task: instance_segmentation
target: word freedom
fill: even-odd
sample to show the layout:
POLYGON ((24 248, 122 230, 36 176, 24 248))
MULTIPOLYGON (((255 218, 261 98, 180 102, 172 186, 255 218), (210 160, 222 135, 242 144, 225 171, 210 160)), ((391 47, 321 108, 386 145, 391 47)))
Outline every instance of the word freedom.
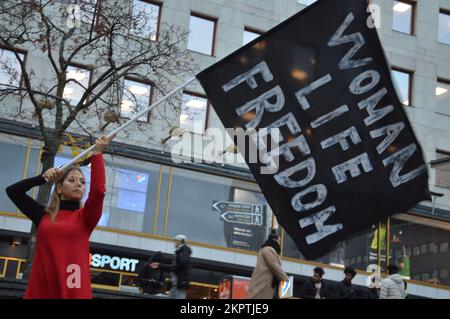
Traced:
MULTIPOLYGON (((389 148, 402 132, 405 127, 405 122, 395 122, 383 127, 377 127, 376 123, 395 110, 393 105, 378 105, 388 91, 384 86, 376 88, 382 78, 378 71, 370 68, 364 70, 349 84, 349 92, 356 97, 371 91, 371 96, 360 101, 357 106, 364 115, 364 124, 370 131, 370 138, 375 139, 384 138, 375 149, 384 167, 391 167, 389 178, 394 189, 426 172, 426 166, 422 165, 401 176, 402 169, 418 148, 416 144, 403 145, 401 149, 393 154, 389 148)), ((271 151, 266 150, 265 163, 272 167, 276 166, 272 158, 280 155, 288 163, 293 163, 293 165, 272 176, 281 187, 300 190, 291 198, 291 206, 299 214, 315 208, 320 208, 327 198, 327 188, 323 183, 309 185, 316 175, 316 162, 311 153, 311 149, 304 135, 300 135, 271 151), (306 172, 306 177, 296 181, 292 177, 301 172, 306 172), (304 158, 295 158, 292 151, 295 147, 304 158), (303 202, 306 196, 316 199, 307 203, 303 202)), ((353 59, 355 55, 365 44, 365 39, 360 32, 344 35, 345 31, 354 19, 353 13, 349 13, 342 24, 326 44, 331 48, 349 43, 353 45, 337 64, 340 71, 370 67, 374 58, 353 59)), ((255 114, 254 118, 246 123, 246 129, 258 129, 265 112, 274 113, 280 112, 285 105, 285 96, 281 87, 277 85, 258 97, 236 108, 237 115, 243 117, 251 111, 255 114)), ((332 205, 299 220, 299 224, 302 229, 313 224, 318 231, 305 237, 307 244, 311 245, 330 235, 343 229, 343 224, 323 225, 336 210, 336 206, 332 205)), ((332 167, 332 173, 337 184, 342 184, 349 180, 348 172, 353 179, 363 173, 368 174, 375 169, 366 151, 352 158, 332 167)), ((267 83, 273 82, 274 78, 266 62, 262 61, 253 67, 222 86, 223 92, 228 93, 238 86, 246 84, 252 91, 258 87, 256 75, 258 75, 267 83)), ((344 151, 363 142, 355 126, 351 126, 341 132, 322 140, 320 144, 322 150, 339 147, 344 151)), ((327 74, 296 92, 295 96, 299 106, 304 112, 314 107, 314 99, 307 97, 313 92, 326 94, 326 85, 334 80, 331 74, 327 74)), ((265 134, 270 134, 273 129, 287 128, 290 134, 295 136, 303 132, 292 111, 265 126, 265 134)), ((307 129, 320 130, 322 125, 345 116, 349 111, 349 105, 340 105, 330 112, 315 119, 307 129)), ((267 146, 259 141, 257 148, 263 151, 267 146)), ((283 142, 283 136, 277 136, 276 141, 283 142)))

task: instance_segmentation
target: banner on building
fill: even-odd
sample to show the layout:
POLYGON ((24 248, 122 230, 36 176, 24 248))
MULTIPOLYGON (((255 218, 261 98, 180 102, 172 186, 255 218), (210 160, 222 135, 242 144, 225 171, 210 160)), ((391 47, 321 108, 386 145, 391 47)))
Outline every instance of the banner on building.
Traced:
POLYGON ((318 259, 340 241, 359 231, 364 230, 395 213, 404 211, 420 201, 429 199, 428 178, 422 151, 395 91, 385 56, 365 0, 320 0, 197 75, 215 110, 226 128, 255 129, 244 149, 238 147, 280 223, 292 238, 304 256, 318 259), (258 153, 257 159, 253 161, 252 150, 258 153))

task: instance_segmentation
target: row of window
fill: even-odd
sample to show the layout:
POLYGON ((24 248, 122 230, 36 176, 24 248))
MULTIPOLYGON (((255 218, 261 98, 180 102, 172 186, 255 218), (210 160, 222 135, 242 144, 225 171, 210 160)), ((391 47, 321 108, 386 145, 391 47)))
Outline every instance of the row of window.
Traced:
MULTIPOLYGON (((206 128, 208 106, 208 102, 205 96, 191 92, 184 92, 182 98, 180 120, 179 126, 187 130, 198 134, 202 134, 206 128), (194 123, 200 123, 201 125, 194 126, 194 123)), ((150 83, 146 83, 134 78, 126 78, 124 82, 120 109, 122 118, 130 118, 152 103, 153 87, 150 83)), ((92 69, 78 65, 76 66, 69 66, 67 70, 67 79, 74 79, 78 82, 71 82, 67 84, 64 90, 63 96, 70 104, 75 105, 78 103, 84 92, 85 88, 89 86, 91 78, 92 69)), ((16 87, 20 85, 21 74, 19 62, 14 52, 4 49, 0 49, 0 87, 12 86, 16 87)), ((391 72, 401 103, 408 106, 412 105, 412 94, 413 72, 400 69, 394 67, 391 72)), ((450 81, 442 79, 438 79, 435 91, 437 102, 437 112, 450 116, 450 81)), ((139 120, 144 121, 148 121, 150 115, 145 115, 139 120)), ((25 53, 18 53, 23 62, 25 58, 25 53)))
MULTIPOLYGON (((159 35, 159 29, 161 17, 161 13, 163 4, 159 2, 155 2, 144 0, 133 0, 131 12, 134 21, 136 21, 136 26, 130 30, 130 34, 136 36, 152 40, 157 42, 159 35)), ((216 18, 207 17, 203 15, 192 13, 190 17, 187 49, 196 52, 208 55, 214 55, 214 48, 217 20, 216 18)), ((79 15, 80 20, 88 23, 92 23, 92 16, 97 0, 87 0, 88 5, 84 5, 81 9, 79 15), (83 11, 88 13, 83 15, 83 11)), ((242 40, 243 45, 249 42, 260 35, 262 32, 256 32, 245 28, 242 40)), ((99 11, 102 5, 100 2, 99 11)))
MULTIPOLYGON (((169 239, 182 232, 192 241, 233 248, 257 251, 265 239, 272 223, 272 213, 263 195, 256 184, 219 176, 160 165, 117 156, 112 157, 105 155, 106 169, 106 187, 108 191, 104 199, 102 215, 98 225, 114 229, 168 237, 169 239), (262 218, 261 222, 245 219, 235 223, 223 216, 224 212, 214 206, 215 202, 245 205, 243 215, 262 218), (254 210, 248 213, 248 204, 254 210), (255 213, 258 207, 260 214, 255 213)), ((0 157, 0 166, 5 169, 0 170, 0 190, 25 177, 32 176, 39 173, 38 158, 41 151, 37 148, 26 148, 26 140, 8 136, 0 135, 0 149, 5 156, 0 157)), ((0 212, 14 213, 17 209, 4 192, 0 192, 0 212)), ((83 202, 89 194, 90 180, 90 166, 81 166, 86 179, 87 188, 83 202)), ((55 159, 55 168, 64 164, 71 158, 59 153, 55 159)), ((70 153, 70 147, 63 147, 63 151, 70 153)))
MULTIPOLYGON (((412 256, 417 256, 426 254, 431 253, 447 253, 448 251, 448 247, 449 243, 447 242, 444 242, 440 243, 435 243, 423 244, 415 246, 412 249, 412 256)), ((401 251, 399 250, 395 252, 397 258, 401 257, 401 251)), ((411 254, 411 250, 408 246, 406 253, 409 255, 411 254)))
MULTIPOLYGON (((416 274, 412 276, 412 279, 418 281, 429 281, 430 279, 434 279, 435 277, 433 273, 419 273, 421 274, 416 274)), ((436 271, 438 276, 441 280, 444 279, 448 279, 448 269, 441 269, 436 271)))
MULTIPOLYGON (((189 26, 188 49, 197 52, 209 55, 214 55, 214 48, 217 19, 197 14, 191 14, 189 26)), ((140 23, 134 29, 130 30, 131 34, 141 37, 156 41, 158 37, 159 28, 161 16, 162 3, 138 0, 133 0, 132 14, 140 23)), ((404 33, 413 35, 416 10, 416 2, 411 0, 393 0, 393 22, 392 29, 404 33)), ((450 11, 441 8, 439 15, 438 40, 439 42, 450 45, 450 11)), ((242 41, 243 45, 258 37, 262 33, 245 29, 242 41)), ((94 11, 96 0, 89 0, 87 5, 84 9, 87 11, 94 11)), ((298 4, 309 5, 317 0, 297 0, 298 4)), ((82 21, 90 22, 92 20, 81 17, 82 21)))
MULTIPOLYGON (((130 118, 152 103, 153 87, 150 83, 146 83, 133 78, 126 78, 124 82, 120 109, 121 117, 126 118, 130 118)), ((205 129, 206 123, 208 103, 206 97, 190 92, 184 92, 182 98, 180 121, 180 127, 195 133, 202 134, 205 129), (201 123, 201 126, 194 126, 194 122, 201 123)), ((74 79, 78 82, 70 82, 66 85, 62 96, 72 105, 76 105, 80 100, 85 90, 90 84, 92 73, 92 69, 78 65, 72 65, 67 68, 67 80, 74 79)), ((0 88, 5 89, 9 87, 21 87, 21 70, 18 59, 13 51, 4 49, 0 49, 0 88)), ((138 120, 148 122, 151 114, 143 116, 138 120)), ((25 53, 19 53, 20 60, 24 61, 25 57, 25 53)))
POLYGON ((345 262, 346 265, 354 265, 367 264, 369 260, 369 256, 367 255, 363 256, 359 256, 346 259, 345 262))
MULTIPOLYGON (((191 15, 189 31, 188 49, 194 51, 210 55, 214 55, 214 47, 216 24, 216 19, 203 17, 199 16, 191 15)), ((393 0, 393 30, 412 35, 414 34, 414 25, 416 9, 416 2, 407 0, 399 1, 393 0)), ((450 11, 441 8, 439 15, 438 38, 439 42, 450 45, 450 11)), ((243 37, 243 45, 258 37, 262 33, 245 29, 243 37)), ((297 0, 299 4, 310 5, 317 0, 297 0)))
MULTIPOLYGON (((393 0, 392 3, 393 19, 392 30, 400 32, 407 34, 414 35, 415 33, 416 1, 410 0, 393 0)), ((440 9, 439 15, 438 28, 438 36, 437 38, 439 42, 445 44, 450 45, 450 11, 445 9, 440 9)), ((298 4, 309 5, 317 1, 315 0, 297 0, 298 4)))
MULTIPOLYGON (((435 243, 423 244, 415 246, 411 249, 411 247, 405 247, 405 252, 407 256, 417 256, 429 253, 448 253, 448 242, 443 242, 441 243, 435 243)), ((356 256, 351 258, 345 259, 345 265, 358 265, 363 263, 367 264, 369 259, 367 255, 362 256, 356 256)), ((403 256, 402 250, 399 249, 395 251, 394 256, 395 260, 399 259, 403 256)))

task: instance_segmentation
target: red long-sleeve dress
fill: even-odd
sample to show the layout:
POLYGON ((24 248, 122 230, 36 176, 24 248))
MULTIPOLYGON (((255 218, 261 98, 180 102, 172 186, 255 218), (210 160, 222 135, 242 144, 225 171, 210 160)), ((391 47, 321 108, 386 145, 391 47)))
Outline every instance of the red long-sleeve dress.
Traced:
POLYGON ((44 210, 46 208, 37 203, 25 193, 30 189, 45 182, 42 176, 37 177, 22 181, 7 188, 8 195, 23 213, 29 217, 38 227, 36 238, 36 251, 27 288, 24 297, 25 299, 36 298, 77 298, 88 299, 92 298, 89 258, 89 238, 101 216, 104 196, 106 190, 104 161, 101 153, 91 156, 91 181, 89 194, 84 207, 71 210, 69 205, 63 205, 53 224, 49 216, 44 210))

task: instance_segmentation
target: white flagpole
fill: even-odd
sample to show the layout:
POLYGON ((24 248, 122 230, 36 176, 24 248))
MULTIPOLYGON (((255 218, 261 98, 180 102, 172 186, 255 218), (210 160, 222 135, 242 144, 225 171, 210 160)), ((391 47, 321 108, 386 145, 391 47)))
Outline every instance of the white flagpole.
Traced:
MULTIPOLYGON (((134 122, 143 115, 145 114, 155 107, 159 105, 173 95, 188 85, 196 79, 196 77, 192 77, 184 83, 179 86, 175 88, 161 99, 159 100, 142 111, 122 125, 107 135, 109 138, 113 135, 122 130, 134 122)), ((64 170, 71 165, 81 158, 89 152, 94 150, 95 145, 93 145, 75 157, 59 169, 64 170)))

